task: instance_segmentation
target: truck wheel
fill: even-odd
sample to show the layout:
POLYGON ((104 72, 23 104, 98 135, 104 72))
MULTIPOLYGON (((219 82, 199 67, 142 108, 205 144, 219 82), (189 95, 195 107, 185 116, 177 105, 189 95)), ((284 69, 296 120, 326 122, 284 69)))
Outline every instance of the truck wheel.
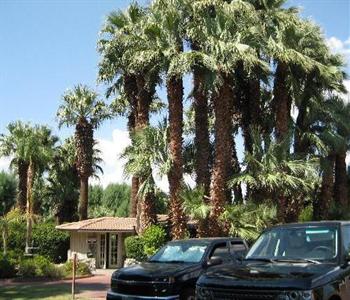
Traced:
POLYGON ((180 299, 183 300, 195 300, 195 290, 191 288, 188 288, 184 290, 183 291, 181 294, 180 299))

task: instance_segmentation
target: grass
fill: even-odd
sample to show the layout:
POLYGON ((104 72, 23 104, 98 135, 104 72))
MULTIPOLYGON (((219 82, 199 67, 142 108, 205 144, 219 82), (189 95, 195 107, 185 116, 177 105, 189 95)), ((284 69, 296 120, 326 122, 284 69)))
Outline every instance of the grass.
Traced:
MULTIPOLYGON (((52 300, 71 300, 71 285, 63 283, 62 284, 48 285, 41 283, 29 284, 18 285, 14 286, 0 287, 0 300, 27 300, 31 299, 52 300)), ((76 299, 82 299, 81 297, 76 299)))

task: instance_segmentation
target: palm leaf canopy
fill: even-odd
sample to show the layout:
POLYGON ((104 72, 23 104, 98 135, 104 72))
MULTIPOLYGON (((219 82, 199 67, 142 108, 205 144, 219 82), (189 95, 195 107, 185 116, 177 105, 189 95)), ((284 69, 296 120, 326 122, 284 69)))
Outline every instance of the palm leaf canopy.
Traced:
POLYGON ((103 120, 110 117, 110 112, 108 107, 103 101, 99 100, 97 93, 93 91, 88 87, 84 85, 77 85, 72 89, 67 91, 63 96, 63 102, 60 106, 58 110, 57 115, 59 122, 59 126, 65 125, 69 126, 76 125, 81 118, 89 122, 94 128, 98 127, 103 120))

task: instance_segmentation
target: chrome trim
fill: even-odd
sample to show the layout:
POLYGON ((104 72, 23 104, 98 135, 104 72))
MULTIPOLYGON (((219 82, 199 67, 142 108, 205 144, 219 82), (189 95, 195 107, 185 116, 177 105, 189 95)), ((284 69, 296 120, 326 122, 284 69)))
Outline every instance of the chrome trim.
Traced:
POLYGON ((113 297, 119 297, 122 299, 144 299, 152 300, 150 299, 167 300, 180 300, 179 295, 165 296, 164 297, 158 296, 150 296, 132 295, 123 294, 112 292, 110 289, 107 293, 107 297, 109 295, 113 297))
POLYGON ((116 283, 122 283, 127 285, 142 284, 147 284, 145 285, 152 284, 166 284, 170 285, 173 284, 168 282, 170 281, 146 281, 132 280, 128 280, 118 279, 112 278, 112 281, 116 283))

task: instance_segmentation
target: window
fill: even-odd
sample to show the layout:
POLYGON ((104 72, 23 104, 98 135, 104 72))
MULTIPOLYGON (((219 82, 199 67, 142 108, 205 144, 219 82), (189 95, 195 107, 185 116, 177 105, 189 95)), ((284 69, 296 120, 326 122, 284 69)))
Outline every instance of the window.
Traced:
POLYGON ((231 241, 230 244, 230 250, 231 254, 237 256, 235 257, 241 258, 245 257, 246 253, 247 253, 247 249, 244 243, 243 242, 235 241, 231 241))
POLYGON ((350 225, 347 225, 342 227, 343 245, 344 253, 345 255, 349 255, 350 253, 350 225))
POLYGON ((226 243, 222 243, 217 245, 212 252, 211 256, 209 257, 220 257, 223 261, 224 262, 228 262, 232 260, 232 256, 231 256, 228 248, 226 243))

